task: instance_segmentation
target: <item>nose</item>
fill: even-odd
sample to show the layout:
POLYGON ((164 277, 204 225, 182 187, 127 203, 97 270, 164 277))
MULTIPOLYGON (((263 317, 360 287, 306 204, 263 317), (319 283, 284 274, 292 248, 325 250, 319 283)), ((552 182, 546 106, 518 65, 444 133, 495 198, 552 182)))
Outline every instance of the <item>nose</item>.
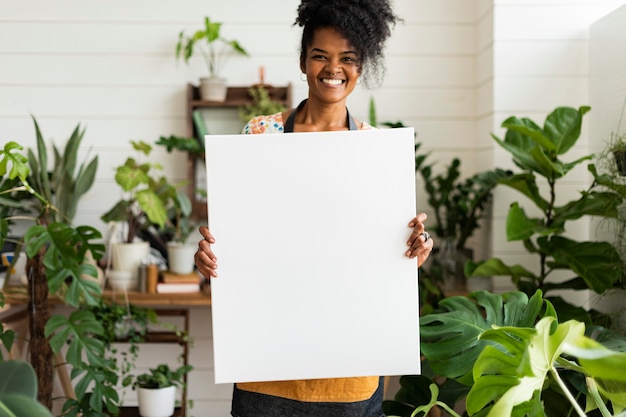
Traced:
POLYGON ((337 59, 329 60, 329 61, 327 65, 327 71, 328 71, 330 75, 335 75, 342 71, 342 67, 339 60, 337 59))

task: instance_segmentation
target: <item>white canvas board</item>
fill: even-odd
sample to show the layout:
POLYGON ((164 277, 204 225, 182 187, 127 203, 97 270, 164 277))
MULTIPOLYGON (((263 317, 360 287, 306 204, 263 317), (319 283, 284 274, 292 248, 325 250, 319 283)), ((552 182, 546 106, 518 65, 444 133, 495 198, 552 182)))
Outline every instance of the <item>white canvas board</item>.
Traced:
POLYGON ((205 136, 209 226, 216 241, 212 248, 218 259, 218 277, 211 280, 215 379, 217 383, 386 375, 417 374, 420 370, 417 263, 404 255, 411 230, 407 224, 416 214, 413 128, 362 131, 245 135, 209 135, 205 136))

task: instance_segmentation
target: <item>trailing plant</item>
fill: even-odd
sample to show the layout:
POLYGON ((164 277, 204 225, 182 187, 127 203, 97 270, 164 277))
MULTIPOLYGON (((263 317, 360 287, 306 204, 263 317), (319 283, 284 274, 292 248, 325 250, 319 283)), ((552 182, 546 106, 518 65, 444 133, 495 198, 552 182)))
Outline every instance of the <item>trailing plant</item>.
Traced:
POLYGON ((273 100, 268 91, 264 86, 260 85, 248 89, 249 94, 252 99, 252 103, 239 107, 239 116, 241 121, 245 123, 257 116, 262 115, 269 115, 281 112, 287 110, 287 107, 281 103, 273 100))
POLYGON ((436 406, 444 408, 453 416, 459 415, 451 411, 466 394, 467 415, 498 417, 586 415, 581 410, 586 404, 589 415, 617 416, 626 404, 626 338, 598 327, 589 327, 586 336, 584 323, 573 320, 558 325, 556 310, 538 291, 530 298, 523 292, 515 291, 500 295, 479 291, 464 297, 458 296, 446 298, 440 302, 440 310, 423 317, 420 324, 421 350, 427 361, 423 375, 401 377, 401 388, 394 400, 382 403, 388 416, 415 416, 436 406))
MULTIPOLYGON (((615 218, 623 197, 617 193, 603 188, 597 176, 587 190, 582 191, 577 199, 562 203, 559 193, 559 183, 569 172, 580 164, 591 159, 593 155, 586 155, 570 162, 562 161, 562 157, 574 147, 580 135, 583 115, 590 111, 589 107, 583 106, 578 109, 567 107, 558 107, 547 116, 543 128, 528 118, 510 117, 501 124, 507 131, 503 140, 492 134, 496 142, 511 154, 514 163, 521 171, 499 182, 523 194, 533 207, 532 212, 540 215, 530 215, 521 202, 515 202, 511 204, 506 221, 506 236, 508 241, 519 241, 528 252, 537 257, 536 273, 521 265, 508 265, 496 258, 466 265, 466 275, 471 276, 509 276, 518 289, 530 294, 540 289, 545 295, 559 289, 592 290, 600 295, 620 281, 622 274, 622 261, 617 250, 607 241, 578 241, 566 236, 569 223, 587 216, 615 218), (560 283, 550 279, 556 272, 568 272, 572 277, 560 283)), ((591 319, 583 309, 576 307, 557 297, 549 298, 556 307, 562 319, 577 318, 581 321, 589 323, 591 319)))

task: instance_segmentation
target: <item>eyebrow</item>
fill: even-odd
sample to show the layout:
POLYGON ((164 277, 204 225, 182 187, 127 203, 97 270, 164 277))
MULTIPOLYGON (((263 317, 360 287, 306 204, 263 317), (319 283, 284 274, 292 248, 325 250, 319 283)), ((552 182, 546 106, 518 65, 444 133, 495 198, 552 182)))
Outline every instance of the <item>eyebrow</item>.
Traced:
MULTIPOLYGON (((311 51, 311 53, 316 52, 323 53, 327 53, 329 52, 319 48, 312 48, 311 51)), ((358 55, 356 51, 349 50, 339 53, 343 55, 350 54, 358 55)))

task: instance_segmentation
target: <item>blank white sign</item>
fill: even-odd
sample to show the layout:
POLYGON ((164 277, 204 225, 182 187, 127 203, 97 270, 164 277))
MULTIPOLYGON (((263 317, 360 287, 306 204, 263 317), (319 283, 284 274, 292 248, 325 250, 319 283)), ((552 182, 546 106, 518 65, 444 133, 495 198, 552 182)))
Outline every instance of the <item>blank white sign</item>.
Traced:
POLYGON ((211 280, 215 378, 217 383, 386 375, 417 374, 420 370, 417 263, 405 256, 406 242, 411 232, 408 223, 415 215, 414 133, 412 128, 360 131, 247 135, 210 135, 205 137, 207 174, 209 226, 216 240, 213 250, 218 259, 218 277, 211 280))

